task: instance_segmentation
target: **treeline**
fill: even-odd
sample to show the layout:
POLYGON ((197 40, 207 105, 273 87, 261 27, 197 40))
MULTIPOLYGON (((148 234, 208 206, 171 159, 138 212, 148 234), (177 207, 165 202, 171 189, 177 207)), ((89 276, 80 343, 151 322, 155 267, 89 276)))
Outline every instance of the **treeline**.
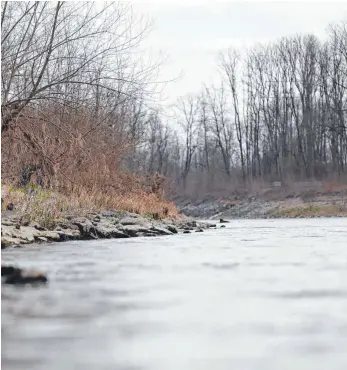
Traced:
POLYGON ((163 58, 153 59, 151 55, 142 49, 142 42, 151 30, 152 24, 144 18, 135 14, 129 3, 115 2, 106 3, 88 2, 2 2, 1 28, 2 94, 1 116, 2 120, 2 181, 24 185, 34 174, 42 186, 69 190, 81 186, 110 191, 126 192, 143 187, 143 181, 132 175, 131 167, 127 168, 125 164, 142 140, 143 121, 149 113, 149 107, 156 105, 162 84, 158 80, 158 74, 163 58))
POLYGON ((204 85, 199 93, 180 98, 174 108, 174 115, 168 113, 157 98, 162 85, 157 78, 162 60, 153 61, 144 57, 141 42, 150 30, 150 24, 135 15, 127 4, 117 3, 102 6, 87 2, 2 2, 2 164, 3 178, 12 181, 19 178, 28 162, 37 165, 46 186, 71 187, 78 183, 106 189, 127 190, 141 179, 157 174, 163 175, 175 185, 177 191, 188 194, 221 191, 238 188, 244 189, 257 182, 334 178, 346 176, 347 156, 346 92, 347 82, 347 22, 328 27, 326 40, 322 41, 311 35, 301 35, 284 38, 272 44, 249 49, 242 57, 231 49, 219 55, 220 80, 204 85))
POLYGON ((157 169, 179 180, 182 187, 191 193, 222 190, 248 187, 255 182, 317 180, 343 178, 347 171, 347 125, 346 120, 347 100, 347 22, 328 27, 326 42, 322 42, 312 35, 286 37, 268 46, 257 46, 249 50, 242 58, 233 50, 220 54, 219 61, 220 81, 204 86, 199 94, 191 95, 179 100, 176 107, 176 117, 181 129, 180 139, 175 133, 168 137, 168 132, 158 128, 155 155, 150 156, 148 161, 153 167, 153 162, 157 164, 157 169), (168 158, 168 163, 162 164, 162 158, 168 158))

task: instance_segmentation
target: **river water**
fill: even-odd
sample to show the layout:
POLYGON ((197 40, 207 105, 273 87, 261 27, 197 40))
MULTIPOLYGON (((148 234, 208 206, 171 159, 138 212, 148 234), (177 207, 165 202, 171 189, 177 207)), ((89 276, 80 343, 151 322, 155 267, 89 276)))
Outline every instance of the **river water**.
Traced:
POLYGON ((4 369, 58 370, 141 370, 230 370, 290 370, 347 370, 347 219, 297 219, 293 220, 234 220, 223 229, 164 237, 71 242, 2 251, 2 263, 13 262, 22 267, 33 267, 47 272, 50 280, 48 286, 19 288, 2 286, 2 365, 4 369))

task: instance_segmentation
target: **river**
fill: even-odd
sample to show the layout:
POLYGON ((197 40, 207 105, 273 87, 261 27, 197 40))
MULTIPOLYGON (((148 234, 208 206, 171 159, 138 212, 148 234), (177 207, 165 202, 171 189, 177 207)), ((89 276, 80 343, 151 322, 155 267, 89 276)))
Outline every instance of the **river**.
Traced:
POLYGON ((223 229, 164 237, 70 242, 28 247, 2 251, 2 263, 15 263, 22 267, 32 267, 48 272, 49 284, 40 288, 2 286, 2 365, 5 370, 31 369, 36 370, 206 370, 295 370, 347 370, 347 219, 296 219, 292 220, 233 220, 223 229))

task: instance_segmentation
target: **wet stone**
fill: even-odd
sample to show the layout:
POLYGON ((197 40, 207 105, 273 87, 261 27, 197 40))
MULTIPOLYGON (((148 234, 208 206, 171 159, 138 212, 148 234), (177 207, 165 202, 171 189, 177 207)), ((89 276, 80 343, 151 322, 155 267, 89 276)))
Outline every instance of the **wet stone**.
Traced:
POLYGON ((11 266, 1 266, 2 283, 6 284, 17 285, 31 284, 42 283, 46 283, 48 280, 46 276, 42 272, 34 270, 26 270, 18 268, 11 266))

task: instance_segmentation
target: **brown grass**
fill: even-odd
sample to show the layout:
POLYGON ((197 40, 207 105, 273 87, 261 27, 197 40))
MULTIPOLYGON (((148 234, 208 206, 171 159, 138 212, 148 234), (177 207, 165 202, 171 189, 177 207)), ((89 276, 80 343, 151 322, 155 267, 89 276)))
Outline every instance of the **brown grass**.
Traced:
POLYGON ((318 205, 298 206, 277 210, 271 212, 271 216, 276 217, 297 218, 302 217, 338 217, 347 216, 347 204, 329 204, 327 205, 318 205))
POLYGON ((2 137, 2 182, 6 194, 2 210, 10 202, 14 203, 19 211, 27 213, 34 220, 48 223, 66 213, 80 215, 90 211, 113 209, 128 211, 143 214, 156 214, 160 217, 168 216, 173 217, 178 213, 173 203, 164 200, 165 180, 160 176, 146 176, 136 175, 127 170, 127 161, 132 155, 136 143, 131 140, 124 123, 124 116, 110 115, 101 112, 98 119, 92 119, 92 114, 85 109, 75 110, 54 105, 47 105, 38 112, 27 109, 22 115, 15 126, 2 137), (29 164, 34 164, 40 167, 32 176, 29 186, 35 189, 34 195, 22 188, 20 181, 24 166, 29 164))
POLYGON ((3 198, 2 211, 4 211, 9 203, 13 203, 18 214, 25 217, 29 221, 35 221, 48 228, 53 228, 57 222, 63 220, 67 216, 85 216, 91 212, 99 212, 103 210, 118 210, 138 213, 148 217, 162 218, 169 217, 174 218, 178 217, 178 212, 173 202, 165 201, 154 194, 138 193, 134 193, 126 196, 122 195, 114 196, 106 195, 99 192, 89 193, 82 191, 71 194, 67 196, 56 192, 30 188, 13 188, 6 186, 2 186, 3 198))

